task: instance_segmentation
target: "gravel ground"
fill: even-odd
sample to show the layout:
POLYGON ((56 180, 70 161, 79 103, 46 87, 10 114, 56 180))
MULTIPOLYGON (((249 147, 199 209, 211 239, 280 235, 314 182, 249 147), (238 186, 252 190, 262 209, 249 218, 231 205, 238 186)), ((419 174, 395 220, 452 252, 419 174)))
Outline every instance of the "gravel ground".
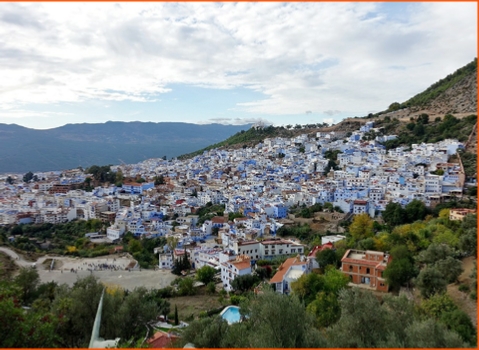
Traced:
POLYGON ((154 288, 159 289, 170 285, 170 284, 177 276, 173 275, 169 270, 133 270, 130 272, 126 270, 114 271, 95 271, 91 272, 87 270, 77 270, 77 273, 73 273, 68 269, 62 273, 61 270, 52 270, 54 271, 42 270, 38 271, 42 282, 47 282, 54 281, 60 284, 66 283, 71 286, 76 282, 78 278, 85 277, 91 275, 98 277, 101 282, 111 285, 117 285, 128 290, 132 290, 136 287, 144 286, 149 289, 154 288))
MULTIPOLYGON (((98 278, 102 282, 111 285, 117 285, 128 290, 132 290, 136 287, 143 286, 149 289, 154 288, 163 288, 169 285, 177 276, 173 275, 169 270, 141 270, 136 269, 129 271, 124 268, 135 264, 135 260, 128 256, 112 255, 95 258, 78 258, 58 256, 47 256, 38 258, 35 264, 39 274, 40 279, 42 283, 53 281, 62 284, 64 283, 71 286, 80 278, 92 275, 98 278), (100 270, 99 265, 103 264, 115 265, 118 270, 106 269, 100 270), (49 270, 51 259, 55 259, 55 265, 52 271, 49 270), (71 272, 72 269, 77 272, 71 272), (93 268, 93 271, 88 270, 93 268)), ((31 267, 33 263, 28 261, 8 247, 0 247, 0 251, 10 256, 16 264, 22 267, 31 267)))

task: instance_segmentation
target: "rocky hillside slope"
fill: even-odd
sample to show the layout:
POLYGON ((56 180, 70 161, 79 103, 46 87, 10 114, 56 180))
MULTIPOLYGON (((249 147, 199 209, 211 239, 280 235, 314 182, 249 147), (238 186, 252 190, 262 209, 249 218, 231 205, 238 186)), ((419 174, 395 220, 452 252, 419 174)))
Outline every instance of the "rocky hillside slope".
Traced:
POLYGON ((441 117, 447 114, 453 114, 455 117, 459 118, 473 114, 477 114, 477 58, 473 61, 432 85, 427 89, 408 100, 402 103, 395 103, 390 106, 388 110, 379 113, 373 116, 396 118, 409 120, 410 117, 414 117, 424 113, 433 118, 437 116, 441 117))

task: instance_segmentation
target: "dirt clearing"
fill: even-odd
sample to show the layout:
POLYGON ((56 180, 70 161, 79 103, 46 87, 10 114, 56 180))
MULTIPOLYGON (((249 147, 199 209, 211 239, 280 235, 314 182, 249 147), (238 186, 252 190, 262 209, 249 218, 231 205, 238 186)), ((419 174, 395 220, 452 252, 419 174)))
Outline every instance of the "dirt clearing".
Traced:
POLYGON ((459 285, 462 284, 470 285, 471 280, 470 275, 474 267, 475 257, 468 257, 462 260, 463 264, 464 272, 460 275, 458 279, 461 284, 452 284, 448 285, 447 289, 448 293, 461 310, 462 310, 468 314, 475 327, 477 328, 477 302, 469 297, 469 293, 459 291, 459 285))
POLYGON ((220 308, 223 304, 218 301, 219 297, 219 294, 211 295, 204 294, 200 294, 200 295, 177 297, 167 299, 170 303, 170 313, 174 313, 175 305, 177 306, 179 319, 186 322, 193 320, 200 312, 220 308))

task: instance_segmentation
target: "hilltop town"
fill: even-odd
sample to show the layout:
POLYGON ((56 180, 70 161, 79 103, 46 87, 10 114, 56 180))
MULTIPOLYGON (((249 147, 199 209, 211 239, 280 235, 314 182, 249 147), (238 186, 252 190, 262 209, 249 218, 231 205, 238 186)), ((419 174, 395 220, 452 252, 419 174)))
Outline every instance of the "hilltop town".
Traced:
MULTIPOLYGON (((215 233, 227 248, 233 249, 237 255, 243 241, 269 236, 274 237, 278 229, 289 223, 291 208, 330 203, 336 212, 352 215, 366 213, 372 218, 380 217, 389 202, 394 202, 404 206, 414 200, 419 200, 431 207, 463 195, 466 178, 461 162, 449 162, 449 158, 464 148, 464 144, 453 139, 427 144, 414 144, 408 149, 403 147, 387 150, 383 142, 396 139, 397 135, 381 135, 381 129, 375 128, 373 120, 351 133, 335 131, 304 134, 291 138, 268 138, 252 147, 229 150, 214 149, 188 160, 151 159, 137 164, 111 166, 111 171, 122 174, 124 178, 135 178, 141 180, 94 187, 91 192, 73 188, 93 177, 80 169, 34 174, 36 181, 22 182, 20 173, 14 184, 4 183, 1 189, 0 224, 61 223, 76 220, 101 219, 106 225, 104 241, 116 243, 127 231, 140 238, 176 237, 179 247, 203 240, 215 233), (207 205, 220 205, 222 214, 209 218, 198 224, 197 209, 207 205), (372 133, 379 134, 373 139, 364 140, 372 133), (235 214, 236 218, 228 220, 229 214, 235 214)), ((252 254, 251 259, 261 259, 286 254, 278 250, 268 250, 264 242, 259 254, 252 254)), ((172 260, 160 262, 160 267, 171 267, 172 260)), ((208 257, 206 261, 196 261, 200 266, 212 258, 208 257)), ((474 179, 469 179, 471 186, 475 185, 474 179)))
MULTIPOLYGON (((139 163, 73 169, 65 171, 6 175, 0 187, 0 222, 3 240, 12 247, 22 250, 55 254, 52 262, 46 255, 38 260, 42 280, 69 284, 75 290, 74 278, 98 277, 105 284, 111 283, 139 293, 138 286, 153 286, 152 292, 166 297, 192 295, 203 285, 208 295, 218 293, 215 309, 201 311, 206 314, 221 312, 219 318, 231 325, 237 323, 240 316, 227 312, 232 306, 224 307, 224 295, 236 306, 240 301, 260 302, 245 296, 253 290, 260 300, 275 300, 268 290, 272 288, 274 295, 295 295, 303 299, 308 309, 321 298, 316 288, 332 278, 339 282, 330 293, 334 303, 346 286, 377 293, 397 292, 414 277, 424 304, 437 293, 445 293, 447 284, 457 280, 464 269, 460 257, 469 259, 474 252, 476 231, 471 232, 471 218, 476 213, 474 192, 477 185, 475 176, 467 176, 460 158, 468 144, 454 138, 387 149, 399 136, 385 133, 380 123, 369 119, 353 132, 334 130, 301 133, 293 137, 269 137, 251 147, 212 149, 188 159, 151 159, 139 163), (432 260, 435 264, 417 271, 415 266, 436 249, 444 250, 444 256, 432 260), (451 208, 433 214, 437 219, 422 222, 427 213, 442 207, 451 208), (400 224, 414 223, 406 230, 414 237, 404 236, 400 224), (55 229, 63 225, 84 222, 85 226, 55 229), (428 282, 429 273, 440 273, 434 282, 428 282), (415 265, 409 249, 419 255, 415 265), (303 284, 310 295, 307 300, 301 289, 303 284), (445 204, 468 203, 457 208, 445 204), (196 283, 190 275, 196 270, 196 283), (39 234, 24 234, 38 229, 39 234), (182 277, 176 279, 169 271, 182 277)), ((172 335, 180 342, 192 341, 199 347, 211 347, 193 334, 199 316, 182 312, 182 318, 194 323, 183 333, 174 328, 172 335)), ((474 332, 475 310, 465 304, 460 307, 466 320, 468 332, 474 332)), ((157 328, 172 325, 159 321, 154 337, 147 341, 153 346, 162 339, 170 346, 170 336, 157 328)), ((170 303, 159 298, 160 309, 168 313, 170 303)), ((469 278, 460 284, 475 297, 475 291, 469 287, 469 278)), ((332 319, 322 324, 326 327, 339 320, 336 310, 332 319)), ((461 335, 464 341, 472 343, 474 334, 461 335)), ((403 292, 413 300, 415 291, 407 288, 403 292)), ((12 257, 19 257, 9 248, 1 249, 12 257)), ((28 267, 28 262, 18 259, 17 264, 28 267)), ((354 298, 371 298, 366 294, 359 294, 354 298)), ((205 323, 215 322, 213 317, 205 319, 205 323)))

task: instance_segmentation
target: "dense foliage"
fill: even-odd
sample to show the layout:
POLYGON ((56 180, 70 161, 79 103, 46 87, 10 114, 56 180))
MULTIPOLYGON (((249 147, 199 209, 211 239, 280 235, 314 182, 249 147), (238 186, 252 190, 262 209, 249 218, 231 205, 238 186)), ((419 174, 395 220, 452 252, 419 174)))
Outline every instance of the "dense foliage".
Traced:
POLYGON ((461 347, 473 345, 475 340, 475 330, 457 309, 452 309, 455 314, 432 316, 425 312, 418 312, 413 303, 403 296, 399 297, 385 295, 382 303, 370 292, 357 289, 339 289, 336 300, 327 298, 333 295, 320 292, 314 307, 305 308, 297 295, 285 296, 265 289, 262 294, 250 296, 241 303, 242 322, 228 326, 227 322, 218 316, 206 318, 191 322, 189 327, 184 330, 178 346, 193 342, 196 348, 223 348, 227 347, 242 348, 254 347, 273 348, 288 348, 297 347, 322 348, 326 347, 341 348, 390 347, 461 347), (321 315, 323 323, 319 327, 312 314, 321 315), (451 325, 445 318, 449 315, 458 321, 451 325), (328 323, 328 314, 333 316, 328 323), (300 322, 291 322, 291 320, 300 320, 300 322))
MULTIPOLYGON (((79 280, 71 287, 52 282, 40 284, 37 270, 29 268, 20 269, 18 276, 14 280, 4 279, 0 280, 0 323, 2 327, 0 334, 0 347, 88 347, 100 297, 104 286, 91 276, 79 280), (21 308, 30 305, 29 309, 21 308)), ((116 287, 107 287, 104 300, 100 330, 100 336, 106 339, 114 339, 119 337, 123 343, 131 339, 139 339, 145 336, 150 322, 161 314, 168 314, 170 307, 168 302, 158 297, 156 291, 140 287, 128 292, 116 287)))
POLYGON ((403 108, 417 106, 423 107, 440 95, 442 93, 466 77, 472 74, 476 74, 477 70, 477 57, 472 62, 450 74, 444 78, 439 80, 424 91, 416 95, 405 102, 400 104, 399 108, 403 108))
MULTIPOLYGON (((83 257, 94 257, 107 255, 111 253, 116 245, 107 243, 92 243, 85 234, 94 232, 105 233, 105 225, 99 219, 91 219, 89 220, 76 220, 66 223, 53 225, 49 223, 39 224, 23 224, 6 227, 0 227, 0 236, 4 242, 9 235, 17 236, 10 244, 15 248, 29 252, 43 252, 64 255, 62 254, 83 257), (41 245, 48 242, 48 245, 41 245)), ((158 264, 157 255, 153 253, 154 248, 163 246, 167 241, 163 238, 143 239, 135 238, 131 233, 127 232, 123 237, 119 244, 123 247, 123 251, 131 253, 142 268, 146 268, 154 266, 158 264)))
POLYGON ((385 134, 392 133, 397 135, 396 139, 385 142, 386 149, 392 149, 401 146, 411 146, 412 144, 429 143, 434 143, 445 139, 452 138, 457 139, 462 142, 467 140, 477 119, 477 115, 471 115, 465 118, 459 119, 448 113, 440 120, 424 124, 423 121, 413 121, 406 125, 400 123, 395 119, 384 119, 377 121, 377 127, 382 127, 385 134))

